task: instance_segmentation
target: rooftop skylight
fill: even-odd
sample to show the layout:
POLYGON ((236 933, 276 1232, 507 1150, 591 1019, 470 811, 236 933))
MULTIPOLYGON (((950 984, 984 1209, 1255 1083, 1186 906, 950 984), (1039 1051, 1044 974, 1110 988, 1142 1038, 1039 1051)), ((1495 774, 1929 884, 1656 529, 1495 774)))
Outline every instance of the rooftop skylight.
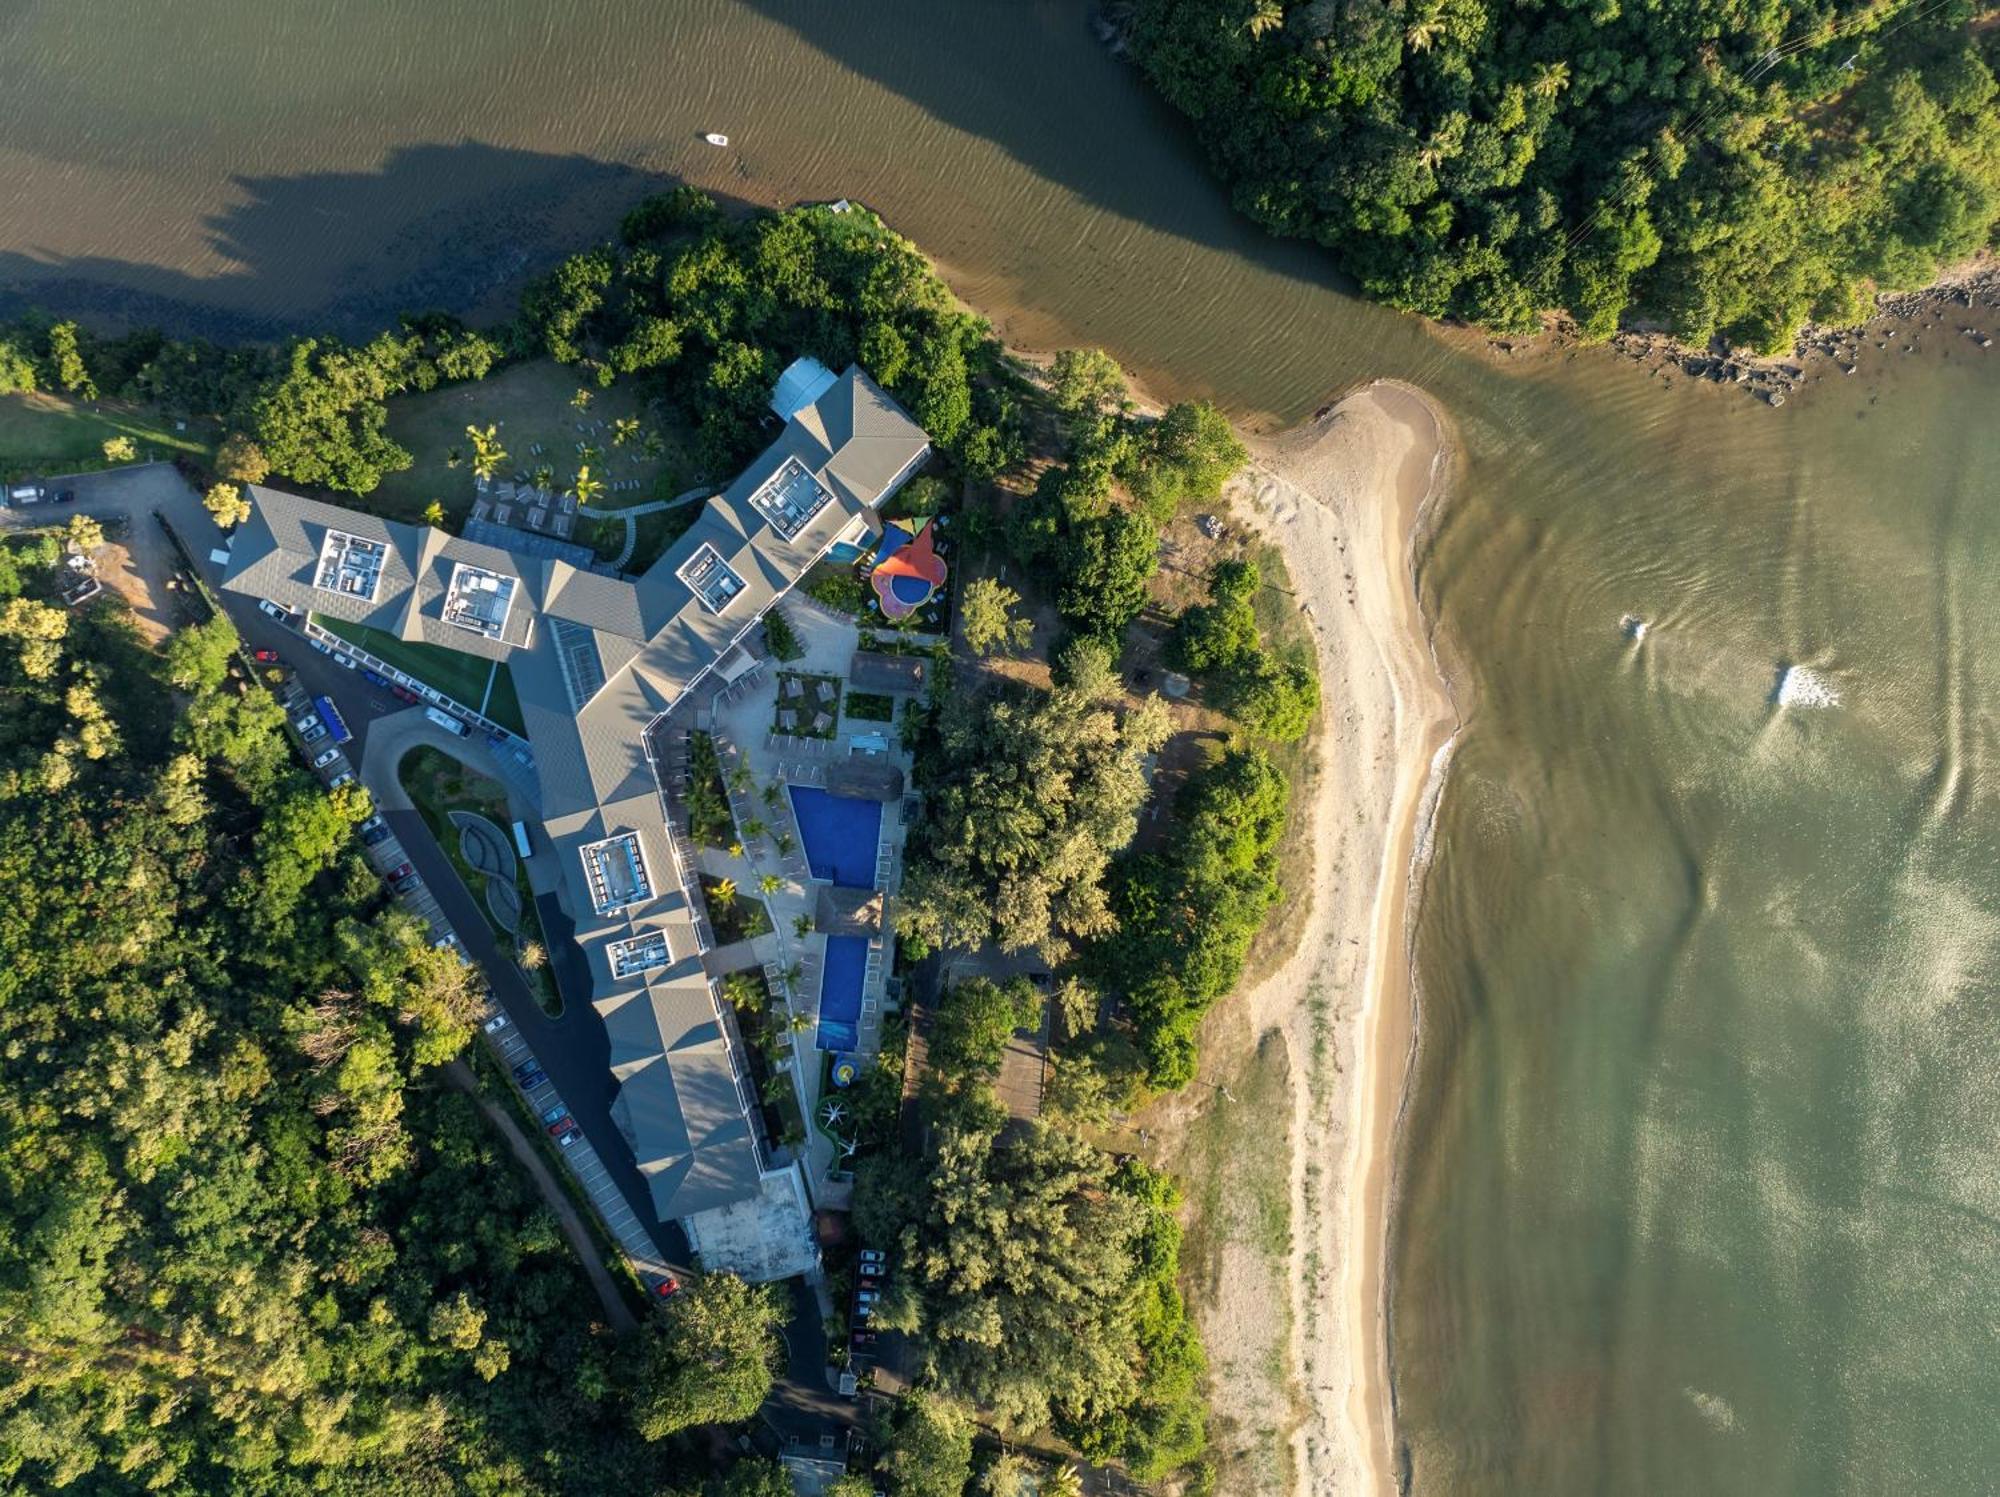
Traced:
POLYGON ((711 544, 704 542, 677 571, 678 576, 710 612, 720 614, 744 587, 743 579, 732 569, 711 544))
POLYGON ((463 562, 454 566, 444 605, 444 617, 447 622, 491 639, 502 637, 517 585, 517 578, 463 562))
POLYGON ((792 539, 831 500, 831 494, 797 458, 787 457, 774 474, 752 495, 751 504, 787 539, 792 539))
POLYGON ((631 977, 640 972, 669 964, 671 958, 666 934, 662 931, 654 931, 641 936, 612 942, 607 949, 614 975, 620 978, 631 977))
POLYGON ((340 530, 328 529, 323 540, 315 582, 316 588, 372 602, 379 586, 387 551, 385 543, 358 537, 340 530))
POLYGON ((609 915, 630 905, 642 903, 652 897, 653 889, 643 853, 636 833, 628 832, 585 846, 580 851, 594 906, 600 915, 609 915))

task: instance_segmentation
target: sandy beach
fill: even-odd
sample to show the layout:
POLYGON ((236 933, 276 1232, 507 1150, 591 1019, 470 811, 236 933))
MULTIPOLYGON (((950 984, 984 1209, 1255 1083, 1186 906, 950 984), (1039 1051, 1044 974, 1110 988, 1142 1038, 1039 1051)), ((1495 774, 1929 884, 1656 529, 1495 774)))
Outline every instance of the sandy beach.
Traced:
POLYGON ((1316 421, 1253 445, 1253 464, 1237 482, 1235 516, 1283 548, 1296 592, 1317 636, 1328 722, 1313 791, 1294 803, 1313 840, 1312 890, 1295 949, 1281 968, 1230 1006, 1260 1047, 1281 1038, 1289 1079, 1290 1253, 1283 1265, 1255 1264, 1242 1252, 1198 1309, 1216 1371, 1211 1387, 1220 1425, 1270 1428, 1273 1399, 1289 1404, 1289 1458, 1256 1470, 1257 1489, 1322 1494, 1395 1491, 1384 1304, 1384 1251, 1396 1127, 1413 1037, 1408 958, 1410 914, 1438 777, 1457 722, 1430 653, 1414 591, 1412 538, 1429 520, 1452 465, 1446 425, 1425 396, 1409 387, 1379 382, 1348 397, 1316 421), (1289 1315, 1274 1316, 1272 1295, 1289 1295, 1289 1315), (1237 1373, 1282 1366, 1282 1379, 1237 1373))

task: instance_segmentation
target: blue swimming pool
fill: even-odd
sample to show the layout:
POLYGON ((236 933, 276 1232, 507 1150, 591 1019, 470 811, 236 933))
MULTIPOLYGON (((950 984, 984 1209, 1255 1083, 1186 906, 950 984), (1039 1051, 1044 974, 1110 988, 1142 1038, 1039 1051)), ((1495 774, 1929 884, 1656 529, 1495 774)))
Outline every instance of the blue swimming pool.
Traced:
POLYGON ((821 986, 816 1044, 821 1050, 844 1051, 854 1049, 858 1042, 858 1023, 861 1011, 868 943, 865 937, 829 936, 821 986))
POLYGON ((794 786, 790 790, 794 810, 812 876, 829 880, 838 887, 862 889, 875 887, 876 854, 880 838, 882 807, 878 802, 834 795, 814 787, 794 786))

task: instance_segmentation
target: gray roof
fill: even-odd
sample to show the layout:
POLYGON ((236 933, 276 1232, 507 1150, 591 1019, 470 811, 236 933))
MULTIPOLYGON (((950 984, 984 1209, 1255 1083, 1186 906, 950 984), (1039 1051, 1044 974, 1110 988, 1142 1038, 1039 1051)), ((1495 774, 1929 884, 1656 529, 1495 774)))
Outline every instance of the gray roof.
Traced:
POLYGON ((252 485, 252 516, 236 533, 224 587, 509 664, 534 758, 545 826, 593 979, 592 1001, 611 1036, 612 1070, 622 1084, 613 1111, 664 1220, 750 1198, 758 1189, 758 1147, 715 996, 703 972, 682 881, 644 745, 645 729, 683 697, 835 541, 868 525, 876 505, 920 466, 930 450, 926 434, 859 367, 851 366, 803 408, 654 565, 638 578, 609 577, 544 557, 534 557, 252 485), (653 897, 605 916, 595 910, 580 854, 587 844, 636 832, 653 897), (444 622, 443 599, 460 562, 518 580, 504 629, 496 639, 444 622), (314 586, 322 545, 330 528, 384 547, 372 599, 314 586), (707 544, 743 584, 719 611, 712 611, 678 574, 707 544), (650 930, 666 930, 674 960, 625 979, 614 975, 607 947, 650 930), (786 534, 755 501, 774 477, 827 500, 786 534))

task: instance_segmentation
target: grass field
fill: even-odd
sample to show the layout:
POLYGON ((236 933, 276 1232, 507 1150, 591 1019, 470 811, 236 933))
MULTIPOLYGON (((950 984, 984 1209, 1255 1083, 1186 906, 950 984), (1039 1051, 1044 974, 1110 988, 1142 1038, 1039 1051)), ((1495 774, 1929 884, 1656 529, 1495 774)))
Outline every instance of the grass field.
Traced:
POLYGON ((570 402, 584 382, 576 371, 546 359, 512 366, 483 381, 391 399, 387 433, 414 455, 412 468, 388 476, 362 506, 392 518, 416 521, 431 501, 439 501, 452 521, 461 520, 473 503, 473 475, 466 459, 452 467, 449 456, 455 451, 470 460, 466 427, 494 425, 508 457, 499 474, 505 479, 545 464, 552 469, 558 487, 569 483, 582 460, 576 446, 583 441, 603 452, 592 473, 606 482, 639 480, 640 489, 606 493, 600 503, 605 510, 676 494, 697 483, 686 429, 660 422, 630 380, 605 391, 593 388, 589 409, 578 411, 570 402), (614 446, 612 424, 618 418, 639 419, 643 432, 657 433, 665 448, 658 457, 647 456, 638 445, 614 446))
POLYGON ((484 714, 510 731, 525 736, 517 695, 507 666, 454 650, 422 642, 405 641, 381 631, 317 613, 312 618, 325 630, 358 646, 463 705, 479 711, 484 701, 484 714), (492 681, 490 701, 488 697, 489 677, 492 681))
POLYGON ((56 394, 0 395, 0 477, 78 472, 111 467, 103 455, 103 442, 115 436, 128 436, 136 443, 141 461, 183 454, 210 457, 218 435, 204 423, 190 421, 185 432, 175 430, 174 421, 147 407, 117 402, 82 403, 56 394))

